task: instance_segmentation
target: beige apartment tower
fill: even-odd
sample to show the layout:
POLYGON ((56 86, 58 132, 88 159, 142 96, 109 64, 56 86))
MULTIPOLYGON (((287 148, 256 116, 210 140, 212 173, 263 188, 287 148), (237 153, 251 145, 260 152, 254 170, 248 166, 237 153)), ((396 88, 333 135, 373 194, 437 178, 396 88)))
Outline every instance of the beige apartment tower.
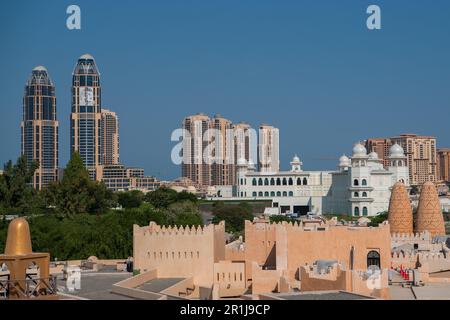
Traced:
POLYGON ((279 129, 267 124, 262 124, 259 128, 258 161, 259 171, 265 173, 272 173, 279 172, 279 129))
POLYGON ((115 112, 106 109, 102 109, 101 114, 101 129, 102 149, 103 165, 112 165, 119 164, 119 120, 115 112))
POLYGON ((389 149, 392 145, 397 144, 403 148, 406 156, 407 156, 407 164, 409 171, 411 185, 418 186, 428 181, 435 182, 439 180, 438 173, 437 161, 436 138, 429 136, 420 136, 413 134, 403 134, 399 136, 388 138, 373 138, 365 140, 366 148, 369 152, 375 151, 386 167, 389 165, 389 149))
POLYGON ((211 185, 234 185, 236 181, 236 167, 234 159, 234 151, 233 128, 231 120, 226 119, 220 115, 215 115, 209 122, 209 127, 211 134, 211 141, 214 148, 212 152, 213 157, 211 165, 211 185))

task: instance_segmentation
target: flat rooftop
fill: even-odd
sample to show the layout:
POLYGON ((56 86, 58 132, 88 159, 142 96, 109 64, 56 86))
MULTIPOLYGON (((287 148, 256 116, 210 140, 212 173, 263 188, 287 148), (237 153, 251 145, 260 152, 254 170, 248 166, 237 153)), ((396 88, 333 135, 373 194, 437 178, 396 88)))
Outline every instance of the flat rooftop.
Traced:
MULTIPOLYGON (((118 282, 126 279, 132 276, 132 273, 122 272, 86 272, 88 273, 83 272, 81 276, 81 289, 73 292, 70 292, 65 289, 65 282, 62 278, 62 276, 58 276, 57 285, 58 283, 58 291, 68 295, 91 300, 133 300, 132 298, 116 294, 111 292, 112 285, 118 282)), ((69 299, 69 296, 61 296, 61 299, 69 299)))
POLYGON ((159 293, 183 280, 185 280, 185 278, 160 278, 156 279, 153 279, 136 288, 146 291, 150 292, 159 293))

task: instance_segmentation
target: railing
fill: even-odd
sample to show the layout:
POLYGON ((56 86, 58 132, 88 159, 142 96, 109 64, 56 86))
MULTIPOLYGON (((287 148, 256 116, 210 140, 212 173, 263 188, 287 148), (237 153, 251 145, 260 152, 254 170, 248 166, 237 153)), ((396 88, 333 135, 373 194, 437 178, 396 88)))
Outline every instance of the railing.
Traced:
POLYGON ((47 278, 33 278, 27 274, 27 279, 23 280, 0 280, 0 299, 32 299, 40 296, 57 295, 57 281, 56 276, 51 276, 47 278))

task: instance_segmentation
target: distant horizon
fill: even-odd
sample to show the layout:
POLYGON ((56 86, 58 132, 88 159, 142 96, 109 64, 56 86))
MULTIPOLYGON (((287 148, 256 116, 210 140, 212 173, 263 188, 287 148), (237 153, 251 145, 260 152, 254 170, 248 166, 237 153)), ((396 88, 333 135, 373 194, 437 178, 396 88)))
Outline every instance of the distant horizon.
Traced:
POLYGON ((71 2, 64 0, 57 3, 21 1, 5 4, 0 16, 0 27, 4 48, 0 53, 0 66, 2 70, 0 104, 0 170, 8 160, 15 161, 20 155, 20 126, 24 85, 34 67, 41 65, 46 67, 56 88, 57 116, 59 123, 59 167, 65 168, 70 156, 69 124, 72 72, 79 56, 88 53, 93 55, 100 72, 102 91, 102 108, 116 112, 119 118, 120 162, 127 167, 142 167, 145 173, 161 180, 171 180, 181 176, 181 167, 172 164, 170 155, 175 142, 170 141, 172 131, 180 127, 184 117, 202 112, 210 117, 220 114, 234 123, 245 122, 255 128, 264 122, 280 129, 280 169, 285 170, 294 155, 298 154, 306 170, 334 170, 342 153, 350 156, 353 144, 371 138, 388 138, 405 134, 437 137, 437 148, 450 148, 450 137, 448 124, 450 97, 450 43, 445 41, 450 31, 450 21, 445 13, 450 11, 450 2, 443 0, 436 0, 431 7, 425 0, 391 2, 384 0, 376 1, 383 11, 382 30, 370 31, 365 26, 366 8, 372 1, 345 2, 340 4, 327 0, 318 3, 310 1, 288 1, 281 5, 269 0, 241 2, 233 0, 226 3, 212 3, 198 0, 194 6, 178 0, 161 3, 131 1, 128 5, 77 0, 82 12, 82 30, 68 30, 65 25, 67 7, 71 2))

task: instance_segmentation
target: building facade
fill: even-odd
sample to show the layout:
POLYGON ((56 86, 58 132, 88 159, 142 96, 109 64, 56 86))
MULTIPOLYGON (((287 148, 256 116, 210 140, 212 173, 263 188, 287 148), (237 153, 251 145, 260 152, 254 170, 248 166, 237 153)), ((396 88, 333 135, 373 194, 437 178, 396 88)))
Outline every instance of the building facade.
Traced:
POLYGON ((450 151, 449 147, 444 149, 438 149, 437 152, 437 162, 438 176, 438 180, 446 182, 450 182, 450 151))
POLYGON ((98 172, 97 178, 104 183, 109 190, 116 191, 127 191, 138 190, 144 192, 153 191, 159 188, 162 184, 155 177, 149 176, 145 176, 143 168, 127 168, 121 164, 116 164, 114 165, 104 165, 98 172))
POLYGON ((266 173, 278 172, 280 168, 279 163, 279 129, 272 126, 266 124, 262 124, 259 128, 259 141, 258 148, 259 146, 258 157, 259 155, 258 161, 259 171, 266 173))
POLYGON ((33 69, 33 71, 26 84, 23 101, 23 118, 21 124, 21 154, 25 155, 29 164, 34 161, 38 163, 39 167, 35 172, 32 183, 35 189, 40 190, 52 182, 56 181, 58 177, 58 130, 59 126, 56 114, 56 104, 55 87, 45 67, 39 66, 33 69))
POLYGON ((389 149, 389 166, 385 168, 382 161, 374 151, 368 154, 366 148, 358 142, 353 149, 353 154, 350 158, 344 155, 339 160, 339 170, 331 171, 304 171, 300 159, 296 156, 292 159, 290 171, 269 172, 257 172, 252 164, 248 164, 243 158, 238 163, 237 186, 216 187, 218 197, 225 198, 266 200, 271 201, 274 208, 278 208, 278 214, 291 213, 302 215, 309 213, 318 215, 323 214, 345 214, 357 216, 373 216, 388 210, 391 187, 399 180, 409 187, 410 183, 405 154, 402 148, 396 144, 389 149))
POLYGON ((89 171, 92 179, 97 179, 96 175, 102 164, 103 160, 103 154, 101 128, 102 115, 101 110, 101 95, 100 74, 97 68, 94 58, 88 54, 84 54, 79 58, 77 63, 73 72, 72 85, 72 101, 71 124, 71 153, 75 152, 79 153, 86 167, 89 171))
POLYGON ((378 156, 383 162, 384 166, 387 167, 389 166, 389 150, 392 145, 392 141, 388 138, 372 138, 374 139, 369 139, 365 141, 365 147, 369 153, 374 152, 376 152, 378 156))
POLYGON ((102 163, 105 165, 112 165, 119 164, 119 121, 118 117, 115 112, 105 109, 101 109, 101 133, 102 143, 101 141, 102 149, 102 163))

